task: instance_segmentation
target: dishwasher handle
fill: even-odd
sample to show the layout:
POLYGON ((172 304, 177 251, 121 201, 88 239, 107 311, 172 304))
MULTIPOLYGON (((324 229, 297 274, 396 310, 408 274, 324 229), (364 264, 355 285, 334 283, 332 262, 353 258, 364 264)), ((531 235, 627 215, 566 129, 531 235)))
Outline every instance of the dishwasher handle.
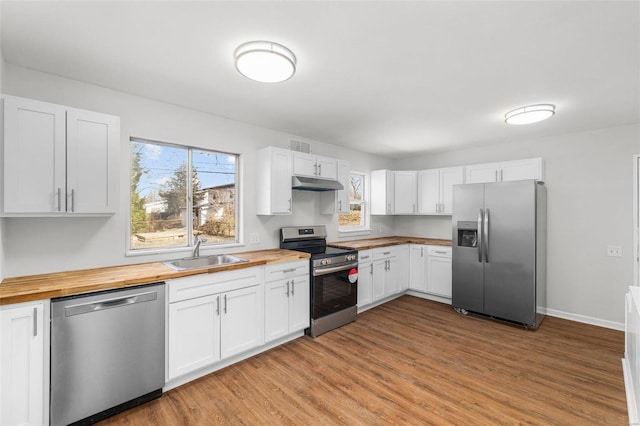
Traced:
POLYGON ((102 310, 121 307, 150 301, 157 300, 157 294, 156 290, 151 292, 141 293, 115 298, 102 300, 83 304, 73 305, 65 307, 65 317, 82 314, 100 311, 102 310))

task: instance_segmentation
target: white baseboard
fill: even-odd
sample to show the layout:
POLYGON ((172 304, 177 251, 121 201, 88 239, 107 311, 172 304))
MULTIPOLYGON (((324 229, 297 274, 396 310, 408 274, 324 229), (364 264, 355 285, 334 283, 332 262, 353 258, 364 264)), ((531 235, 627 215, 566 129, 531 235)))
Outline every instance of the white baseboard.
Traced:
POLYGON ((627 359, 623 357, 622 361, 623 373, 625 385, 626 397, 628 407, 629 425, 632 426, 636 426, 640 425, 640 412, 635 405, 635 400, 634 385, 632 382, 632 378, 629 364, 627 359))
POLYGON ((622 331, 626 330, 625 329, 624 323, 621 323, 587 316, 579 314, 572 313, 545 308, 539 308, 539 312, 551 316, 569 320, 612 329, 622 331))

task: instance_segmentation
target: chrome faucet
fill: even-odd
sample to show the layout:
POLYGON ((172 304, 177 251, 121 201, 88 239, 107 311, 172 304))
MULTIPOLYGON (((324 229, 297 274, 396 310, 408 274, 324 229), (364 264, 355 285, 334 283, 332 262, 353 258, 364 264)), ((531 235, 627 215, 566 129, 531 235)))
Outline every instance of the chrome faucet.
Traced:
POLYGON ((205 239, 199 238, 199 236, 197 234, 195 237, 195 245, 193 250, 192 257, 199 257, 199 251, 201 243, 208 241, 205 239))

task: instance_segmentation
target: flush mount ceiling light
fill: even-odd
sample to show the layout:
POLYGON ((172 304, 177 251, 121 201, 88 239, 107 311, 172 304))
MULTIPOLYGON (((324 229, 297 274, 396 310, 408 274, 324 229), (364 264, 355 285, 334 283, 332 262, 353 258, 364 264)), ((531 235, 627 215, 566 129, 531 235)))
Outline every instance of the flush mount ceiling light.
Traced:
POLYGON ((551 117, 555 114, 555 105, 551 104, 538 104, 534 105, 524 106, 510 111, 505 114, 505 122, 514 125, 529 124, 539 122, 551 117))
POLYGON ((235 65, 238 71, 243 75, 253 80, 261 82, 272 83, 285 81, 292 77, 296 69, 296 58, 292 51, 284 46, 277 43, 266 41, 251 41, 241 45, 234 51, 235 65))

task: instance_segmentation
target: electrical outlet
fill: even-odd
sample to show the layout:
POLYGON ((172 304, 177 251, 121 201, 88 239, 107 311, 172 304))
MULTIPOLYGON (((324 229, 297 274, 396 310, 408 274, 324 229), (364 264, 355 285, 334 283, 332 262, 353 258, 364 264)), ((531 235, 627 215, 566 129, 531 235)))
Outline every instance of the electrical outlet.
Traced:
POLYGON ((259 244, 259 234, 257 233, 250 233, 249 238, 249 244, 259 244))
POLYGON ((622 247, 620 246, 608 246, 607 249, 607 256, 612 257, 622 257, 623 255, 622 247))

